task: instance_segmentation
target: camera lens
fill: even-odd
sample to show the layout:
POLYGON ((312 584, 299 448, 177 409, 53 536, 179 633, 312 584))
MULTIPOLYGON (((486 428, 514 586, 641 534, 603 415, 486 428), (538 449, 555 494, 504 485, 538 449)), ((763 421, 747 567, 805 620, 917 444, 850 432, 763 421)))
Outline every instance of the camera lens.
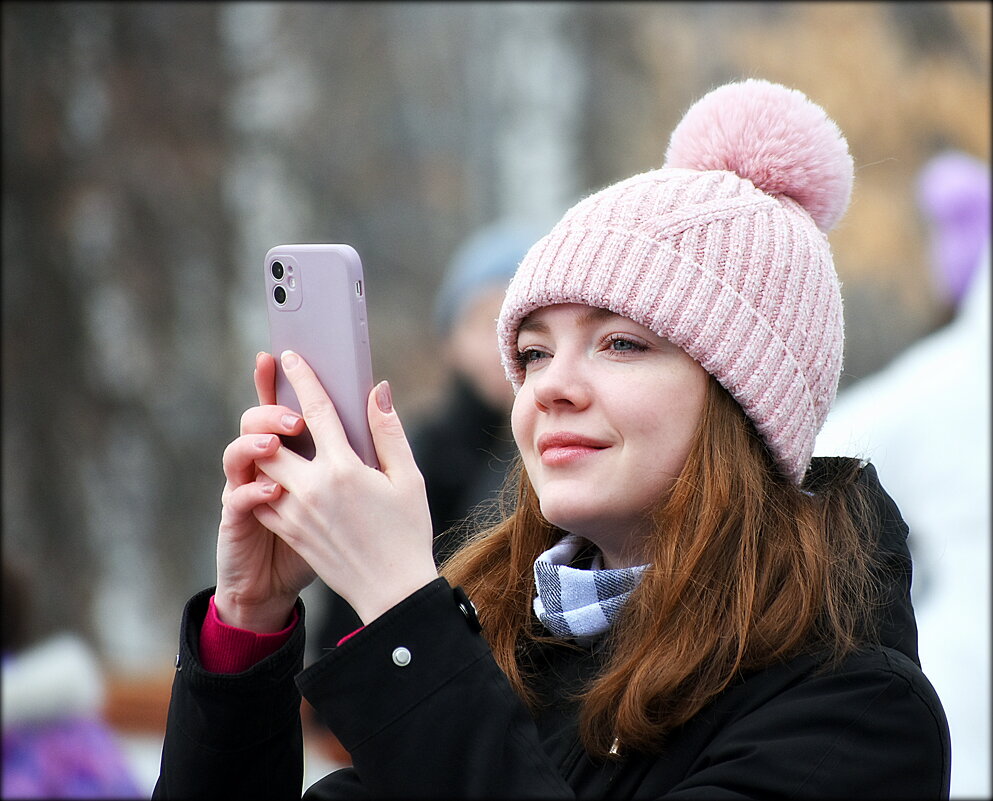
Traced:
POLYGON ((284 275, 284 268, 280 261, 274 261, 271 265, 271 271, 273 278, 277 281, 282 279, 284 275))
POLYGON ((276 286, 273 291, 273 296, 276 303, 281 306, 286 302, 287 297, 286 290, 281 286, 276 286))

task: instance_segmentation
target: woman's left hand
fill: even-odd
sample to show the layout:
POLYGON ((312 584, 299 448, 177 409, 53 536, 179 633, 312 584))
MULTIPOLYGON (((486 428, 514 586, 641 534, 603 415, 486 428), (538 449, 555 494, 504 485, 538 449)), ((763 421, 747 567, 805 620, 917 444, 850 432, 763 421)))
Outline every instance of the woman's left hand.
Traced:
POLYGON ((258 520, 293 548, 329 587, 346 599, 365 625, 438 576, 432 553, 433 533, 423 480, 392 402, 388 383, 382 382, 373 389, 368 399, 368 419, 381 470, 366 466, 350 446, 335 408, 310 367, 295 352, 282 354, 282 367, 300 402, 302 414, 317 446, 312 462, 281 446, 274 456, 256 460, 260 470, 283 488, 276 500, 255 510, 258 520))

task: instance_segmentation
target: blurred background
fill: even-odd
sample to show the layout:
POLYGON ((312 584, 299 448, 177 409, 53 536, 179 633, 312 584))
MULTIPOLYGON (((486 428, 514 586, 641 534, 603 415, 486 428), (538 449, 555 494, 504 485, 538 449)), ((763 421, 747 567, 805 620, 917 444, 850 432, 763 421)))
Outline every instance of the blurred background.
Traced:
POLYGON ((27 571, 34 638, 70 630, 90 646, 107 678, 106 713, 118 730, 155 732, 162 726, 181 607, 189 595, 213 582, 213 550, 222 484, 221 452, 237 432, 239 415, 253 401, 253 355, 267 345, 261 264, 270 246, 292 242, 346 242, 364 258, 375 377, 390 379, 397 408, 407 421, 437 404, 442 372, 429 310, 452 252, 471 231, 506 215, 551 222, 583 195, 661 163, 670 132, 694 99, 728 80, 757 76, 799 88, 826 109, 847 136, 857 166, 852 206, 831 237, 847 309, 845 388, 857 383, 951 320, 955 306, 931 275, 927 223, 915 199, 917 175, 934 155, 955 149, 988 164, 990 155, 990 3, 929 3, 4 3, 2 7, 3 555, 27 571))

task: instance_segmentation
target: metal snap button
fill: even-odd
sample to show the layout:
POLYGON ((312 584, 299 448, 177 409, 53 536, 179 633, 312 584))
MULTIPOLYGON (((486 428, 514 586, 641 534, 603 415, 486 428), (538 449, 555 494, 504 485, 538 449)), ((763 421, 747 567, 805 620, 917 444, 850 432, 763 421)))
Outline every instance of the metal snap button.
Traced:
POLYGON ((468 597, 462 587, 458 586, 453 591, 457 606, 466 619, 471 629, 476 632, 480 632, 482 628, 478 618, 476 607, 468 597))
POLYGON ((395 664, 400 667, 406 667, 411 662, 411 652, 405 647, 397 647, 392 654, 392 659, 395 664))

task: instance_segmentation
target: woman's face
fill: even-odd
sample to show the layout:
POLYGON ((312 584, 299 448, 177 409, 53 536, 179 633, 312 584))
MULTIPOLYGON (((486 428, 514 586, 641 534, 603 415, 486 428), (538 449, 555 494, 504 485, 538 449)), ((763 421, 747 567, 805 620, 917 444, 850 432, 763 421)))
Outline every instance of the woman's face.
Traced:
POLYGON ((545 306, 529 315, 519 327, 518 352, 526 377, 513 405, 512 422, 514 435, 544 516, 554 525, 588 539, 601 548, 607 568, 642 564, 650 512, 669 491, 685 462, 703 409, 708 376, 700 365, 679 348, 634 321, 605 310, 577 304, 545 306))

